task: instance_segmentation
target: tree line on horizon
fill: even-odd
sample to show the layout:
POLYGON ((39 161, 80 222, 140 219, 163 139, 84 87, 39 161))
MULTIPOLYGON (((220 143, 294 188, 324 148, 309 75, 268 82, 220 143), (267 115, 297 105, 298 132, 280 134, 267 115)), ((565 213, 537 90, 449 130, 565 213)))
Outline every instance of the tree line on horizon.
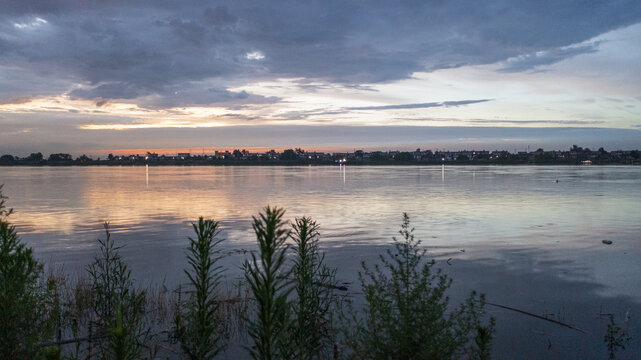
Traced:
POLYGON ((626 150, 606 151, 602 147, 595 151, 573 145, 568 151, 546 151, 541 148, 531 152, 485 151, 447 151, 417 150, 413 152, 403 151, 380 151, 366 152, 360 149, 350 153, 331 153, 309 152, 299 148, 277 152, 273 150, 263 153, 251 153, 245 150, 236 149, 231 152, 227 151, 213 154, 195 154, 185 153, 172 156, 149 153, 145 155, 116 155, 110 154, 105 158, 92 158, 83 154, 75 158, 69 153, 54 153, 46 157, 39 151, 23 158, 7 154, 0 156, 0 165, 9 166, 29 165, 34 166, 109 165, 328 165, 339 164, 362 165, 438 165, 443 164, 456 165, 575 165, 587 163, 597 165, 618 164, 637 165, 641 164, 641 152, 637 150, 626 150))

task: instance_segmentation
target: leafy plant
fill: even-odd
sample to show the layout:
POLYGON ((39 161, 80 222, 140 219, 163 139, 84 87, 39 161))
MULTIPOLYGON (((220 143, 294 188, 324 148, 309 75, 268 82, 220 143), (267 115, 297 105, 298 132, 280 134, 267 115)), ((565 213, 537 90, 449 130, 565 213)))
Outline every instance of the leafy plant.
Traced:
POLYGON ((420 249, 420 240, 415 239, 408 215, 404 213, 400 233, 401 239, 393 238, 395 248, 380 256, 381 265, 376 264, 373 269, 362 263, 363 272, 358 273, 365 299, 364 312, 362 318, 353 317, 356 326, 345 338, 352 349, 354 358, 387 359, 449 359, 464 356, 482 358, 489 352, 489 344, 493 330, 493 321, 488 325, 483 325, 480 320, 484 314, 484 295, 478 296, 473 292, 465 302, 448 314, 449 298, 446 294, 447 289, 451 286, 452 280, 439 269, 433 272, 435 261, 424 261, 425 250, 420 249))
POLYGON ((34 258, 32 250, 21 242, 14 227, 8 222, 8 218, 14 210, 5 208, 5 198, 2 193, 2 185, 0 185, 0 358, 7 359, 35 358, 43 355, 39 342, 50 334, 50 318, 46 304, 47 294, 47 287, 43 280, 43 266, 34 258))
POLYGON ((7 217, 11 215, 13 213, 13 209, 11 208, 6 208, 5 202, 7 198, 2 193, 2 189, 4 185, 5 184, 0 184, 0 220, 5 221, 6 221, 7 217))
POLYGON ((205 220, 201 217, 196 225, 192 223, 197 239, 189 238, 190 246, 187 253, 187 259, 192 271, 184 270, 190 282, 191 288, 188 292, 189 298, 184 305, 184 310, 179 308, 174 319, 174 334, 179 341, 183 350, 190 359, 211 359, 224 349, 223 328, 219 312, 220 304, 216 296, 221 280, 223 269, 215 264, 221 257, 218 245, 223 241, 217 237, 220 232, 218 222, 211 220, 205 220))
POLYGON ((268 205, 258 217, 253 217, 253 228, 257 238, 259 258, 252 251, 251 258, 244 263, 245 276, 254 297, 255 315, 247 319, 248 332, 253 342, 253 347, 249 348, 250 356, 255 359, 275 359, 286 358, 291 349, 288 345, 288 334, 291 324, 288 296, 292 289, 288 280, 290 273, 285 267, 285 259, 287 247, 285 243, 289 233, 282 219, 285 210, 278 208, 270 208, 268 205))
POLYGON ((331 312, 334 301, 333 289, 335 288, 335 270, 324 265, 324 256, 319 251, 319 239, 318 224, 309 217, 302 217, 295 220, 291 237, 294 242, 293 249, 295 253, 293 272, 293 276, 296 282, 295 291, 297 296, 292 305, 294 318, 291 334, 297 358, 306 359, 316 358, 327 354, 332 339, 331 328, 331 312))
POLYGON ((131 276, 131 272, 126 264, 121 258, 118 251, 121 247, 114 245, 109 228, 109 223, 105 221, 104 226, 106 236, 105 240, 98 239, 100 252, 89 267, 88 272, 92 282, 92 291, 94 296, 93 309, 97 318, 98 332, 97 340, 98 344, 99 356, 104 359, 136 359, 140 357, 144 346, 144 341, 149 335, 149 329, 144 327, 144 316, 145 292, 135 289, 131 276))
POLYGON ((473 348, 471 352, 471 358, 479 360, 487 360, 491 359, 491 344, 493 336, 495 325, 495 319, 490 317, 490 323, 487 325, 477 325, 476 330, 476 335, 474 339, 475 349, 473 348))

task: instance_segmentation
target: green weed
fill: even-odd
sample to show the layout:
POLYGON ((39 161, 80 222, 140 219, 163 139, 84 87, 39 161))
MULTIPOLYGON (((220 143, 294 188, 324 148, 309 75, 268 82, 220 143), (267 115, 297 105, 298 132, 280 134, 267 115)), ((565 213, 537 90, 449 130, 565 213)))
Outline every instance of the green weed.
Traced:
POLYGON ((188 290, 189 299, 177 309, 174 322, 174 332, 176 337, 180 342, 182 349, 190 359, 199 360, 212 359, 225 348, 225 344, 223 320, 220 316, 220 302, 217 297, 223 269, 215 264, 221 257, 218 246, 223 240, 218 238, 220 232, 218 222, 211 220, 205 220, 201 217, 197 224, 192 224, 197 236, 196 239, 189 238, 190 244, 187 254, 190 271, 184 270, 189 280, 190 290, 188 290))

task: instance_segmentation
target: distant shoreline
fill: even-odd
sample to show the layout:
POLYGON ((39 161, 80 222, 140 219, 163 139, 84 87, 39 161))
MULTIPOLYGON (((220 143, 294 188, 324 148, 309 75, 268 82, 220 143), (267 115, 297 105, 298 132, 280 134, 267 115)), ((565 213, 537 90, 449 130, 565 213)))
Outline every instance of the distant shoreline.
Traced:
POLYGON ((164 167, 171 166, 194 167, 208 166, 217 167, 237 167, 241 166, 250 167, 328 167, 336 167, 343 166, 358 167, 371 166, 375 167, 384 166, 439 166, 443 165, 460 167, 469 166, 575 166, 579 167, 598 166, 638 166, 641 164, 630 164, 614 163, 592 164, 589 165, 572 163, 548 163, 544 164, 530 163, 458 163, 454 162, 446 163, 422 163, 418 162, 408 163, 399 163, 391 162, 389 163, 350 163, 340 164, 328 163, 324 164, 314 163, 305 164, 291 163, 273 163, 263 164, 241 163, 216 164, 206 163, 153 163, 113 164, 106 163, 94 164, 0 164, 0 167, 104 167, 164 167))
POLYGON ((637 150, 619 150, 607 152, 602 147, 595 151, 574 145, 567 151, 546 151, 540 148, 535 151, 511 153, 507 151, 467 150, 457 151, 437 151, 417 149, 413 152, 401 151, 384 151, 367 152, 360 150, 342 153, 329 153, 306 151, 299 148, 277 152, 273 150, 263 153, 251 153, 247 150, 217 151, 213 154, 202 154, 180 153, 176 155, 161 155, 149 152, 145 155, 116 155, 110 154, 105 158, 94 158, 84 155, 74 158, 70 154, 62 153, 50 154, 47 158, 40 152, 32 153, 27 157, 17 157, 7 154, 0 156, 0 166, 91 166, 130 166, 134 165, 167 166, 326 166, 349 164, 355 166, 424 165, 605 165, 641 165, 641 152, 637 150))

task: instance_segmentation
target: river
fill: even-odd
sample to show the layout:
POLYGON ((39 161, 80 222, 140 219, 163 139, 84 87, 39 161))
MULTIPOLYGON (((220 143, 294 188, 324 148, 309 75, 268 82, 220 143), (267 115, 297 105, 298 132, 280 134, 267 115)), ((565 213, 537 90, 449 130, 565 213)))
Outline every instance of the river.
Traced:
MULTIPOLYGON (((638 352, 641 329, 641 166, 392 166, 347 166, 304 167, 201 167, 0 167, 0 181, 9 206, 16 210, 11 218, 22 238, 47 265, 69 272, 81 272, 96 252, 96 239, 102 236, 102 221, 110 220, 115 240, 125 247, 121 251, 139 282, 175 284, 183 280, 184 250, 192 231, 190 223, 202 216, 220 221, 228 250, 254 250, 251 218, 267 205, 285 207, 287 220, 305 214, 320 223, 322 244, 328 262, 338 268, 338 276, 356 292, 358 284, 356 280, 361 261, 373 263, 397 233, 403 212, 407 212, 429 255, 454 278, 453 299, 458 299, 473 288, 485 293, 489 302, 510 306, 574 325, 586 332, 582 333, 498 307, 488 307, 489 313, 497 318, 495 352, 504 358, 604 358, 602 339, 610 312, 633 333, 631 348, 638 352), (612 240, 611 246, 601 240, 612 240)), ((225 261, 229 277, 239 277, 244 254, 234 251, 225 261)))

